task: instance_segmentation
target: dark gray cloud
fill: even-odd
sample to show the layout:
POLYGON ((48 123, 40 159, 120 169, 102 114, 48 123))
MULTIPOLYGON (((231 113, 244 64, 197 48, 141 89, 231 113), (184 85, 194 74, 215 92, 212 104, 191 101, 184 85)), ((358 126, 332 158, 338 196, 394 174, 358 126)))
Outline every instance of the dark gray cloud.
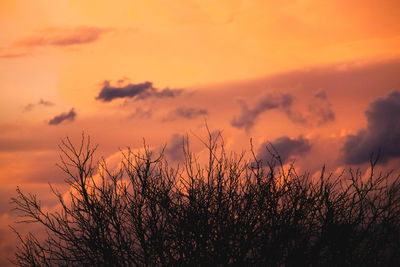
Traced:
POLYGON ((171 138, 167 145, 165 149, 165 154, 166 152, 167 157, 173 161, 178 162, 183 161, 184 157, 183 146, 184 142, 184 138, 183 136, 178 134, 174 134, 171 138))
POLYGON ((277 109, 281 107, 290 110, 293 101, 293 97, 289 94, 284 94, 282 95, 267 95, 262 97, 258 100, 253 108, 249 108, 247 104, 243 100, 239 100, 239 104, 241 105, 241 114, 238 116, 233 118, 231 122, 231 126, 238 128, 243 128, 247 130, 251 129, 254 125, 256 120, 259 116, 259 115, 268 110, 277 109))
POLYGON ((175 120, 179 118, 192 119, 194 119, 200 116, 209 114, 207 113, 209 112, 205 109, 201 108, 184 107, 180 107, 169 113, 169 114, 167 117, 163 118, 163 121, 171 121, 175 120))
POLYGON ((83 26, 72 28, 52 28, 46 29, 30 37, 19 40, 16 42, 16 46, 28 47, 49 46, 67 46, 91 43, 97 41, 100 37, 102 35, 110 31, 110 29, 95 27, 83 26))
POLYGON ((151 82, 147 82, 136 84, 129 84, 123 87, 113 87, 111 86, 109 81, 105 81, 103 85, 103 87, 100 92, 96 99, 104 102, 108 102, 114 100, 112 99, 120 98, 124 98, 128 97, 131 98, 139 96, 139 95, 144 93, 149 90, 152 90, 152 84, 151 82))
POLYGON ((377 99, 371 103, 365 113, 367 120, 367 127, 360 130, 354 135, 348 135, 345 143, 342 149, 345 164, 359 164, 367 162, 370 160, 371 153, 381 152, 380 163, 385 163, 391 159, 400 157, 400 91, 394 91, 385 96, 377 99))
MULTIPOLYGON (((152 97, 159 98, 172 98, 182 93, 183 89, 172 89, 166 88, 161 90, 154 88, 152 82, 147 82, 135 84, 128 84, 125 86, 111 86, 109 81, 105 81, 103 84, 103 87, 100 92, 96 99, 105 102, 109 102, 115 99, 120 98, 132 98, 136 100, 141 100, 152 97)), ((122 82, 118 82, 119 85, 122 82)))
POLYGON ((57 125, 65 121, 73 121, 77 115, 74 109, 73 108, 67 113, 63 113, 59 115, 58 115, 51 119, 48 123, 50 125, 57 125))
POLYGON ((258 159, 267 160, 271 159, 271 155, 268 151, 267 147, 272 148, 272 152, 277 152, 281 159, 283 163, 285 163, 292 159, 295 156, 300 156, 310 151, 311 147, 309 140, 304 138, 301 136, 296 139, 292 139, 286 136, 284 136, 277 139, 271 143, 267 142, 268 143, 263 143, 260 147, 257 155, 258 159))
POLYGON ((294 101, 294 97, 290 94, 272 95, 267 95, 259 99, 253 108, 249 108, 247 104, 242 100, 238 101, 241 106, 241 113, 239 116, 232 118, 231 125, 237 128, 243 128, 247 131, 253 127, 258 117, 263 113, 269 110, 279 110, 285 113, 292 122, 307 125, 317 125, 319 126, 334 120, 335 116, 325 91, 319 91, 314 96, 312 102, 308 105, 308 109, 306 113, 304 113, 294 109, 293 105, 294 101))

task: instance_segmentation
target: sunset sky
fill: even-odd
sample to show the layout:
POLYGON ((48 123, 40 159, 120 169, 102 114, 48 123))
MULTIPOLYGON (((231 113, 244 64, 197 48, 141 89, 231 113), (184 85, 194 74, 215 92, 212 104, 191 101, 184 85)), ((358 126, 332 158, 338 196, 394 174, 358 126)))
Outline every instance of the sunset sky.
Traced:
POLYGON ((15 218, 8 203, 18 185, 26 192, 36 193, 51 206, 48 182, 62 188, 65 176, 55 165, 58 161, 58 143, 67 135, 78 144, 82 131, 90 135, 94 143, 99 143, 98 155, 110 159, 124 147, 140 148, 144 139, 154 149, 167 143, 167 155, 171 161, 179 161, 182 136, 187 134, 193 142, 193 152, 201 153, 202 148, 196 136, 206 138, 205 121, 212 131, 222 130, 227 149, 239 152, 249 148, 249 141, 252 137, 255 151, 261 158, 266 156, 264 148, 270 141, 287 162, 295 160, 299 170, 316 173, 324 163, 332 173, 347 167, 357 168, 365 165, 371 153, 381 149, 381 167, 396 167, 400 157, 400 2, 396 0, 296 0, 271 1, 259 0, 150 0, 143 1, 121 0, 0 0, 0 265, 5 264, 5 258, 13 249, 15 238, 8 228, 15 218))

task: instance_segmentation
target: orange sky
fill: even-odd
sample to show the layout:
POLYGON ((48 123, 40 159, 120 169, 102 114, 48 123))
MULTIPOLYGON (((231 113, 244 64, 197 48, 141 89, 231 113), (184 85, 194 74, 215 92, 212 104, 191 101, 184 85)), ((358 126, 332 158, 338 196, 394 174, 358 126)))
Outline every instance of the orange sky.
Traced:
MULTIPOLYGON (((144 136, 153 147, 176 142, 174 135, 194 132, 205 137, 204 122, 205 118, 212 130, 222 130, 229 148, 239 151, 248 147, 250 137, 254 138, 258 150, 266 141, 273 142, 284 136, 299 142, 307 140, 309 146, 297 160, 300 169, 316 171, 325 163, 333 170, 362 160, 356 153, 352 158, 345 158, 342 153, 355 140, 373 138, 376 124, 373 114, 389 114, 397 111, 398 95, 389 93, 400 89, 400 2, 396 0, 326 0, 285 0, 281 1, 249 0, 152 0, 142 1, 120 0, 57 0, 1 0, 0 8, 0 206, 6 206, 17 185, 41 194, 45 200, 48 196, 47 181, 62 185, 63 175, 55 166, 57 159, 57 148, 60 138, 70 136, 78 140, 83 129, 100 145, 100 154, 108 158, 125 146, 139 147, 144 136), (115 97, 115 90, 128 90, 147 81, 152 83, 145 94, 115 97), (106 101, 98 96, 106 88, 114 89, 112 101, 106 101), (285 97, 291 98, 289 106, 284 101, 285 97), (164 96, 165 92, 173 92, 174 96, 164 96), (382 106, 393 107, 386 110, 382 106)), ((0 211, 0 259, 13 249, 4 241, 11 237, 5 225, 13 220, 7 207, 0 211)), ((387 162, 398 159, 397 151, 390 151, 387 162)), ((400 123, 396 116, 385 125, 400 123)), ((290 158, 294 160, 295 150, 290 150, 290 158)), ((200 151, 198 143, 193 149, 200 151)))

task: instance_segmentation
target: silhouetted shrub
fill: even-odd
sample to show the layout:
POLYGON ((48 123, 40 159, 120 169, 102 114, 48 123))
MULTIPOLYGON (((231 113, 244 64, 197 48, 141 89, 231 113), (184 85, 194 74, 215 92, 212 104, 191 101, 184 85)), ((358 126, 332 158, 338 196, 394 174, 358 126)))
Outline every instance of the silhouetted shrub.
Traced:
POLYGON ((298 175, 292 166, 285 168, 274 152, 270 161, 264 162, 254 157, 247 159, 244 154, 226 153, 221 137, 213 138, 210 133, 209 140, 205 144, 208 150, 208 159, 205 165, 190 152, 187 138, 183 146, 185 158, 183 167, 170 168, 162 152, 156 158, 148 147, 144 146, 143 152, 124 151, 120 170, 109 170, 105 161, 95 164, 92 158, 95 150, 90 143, 90 139, 83 137, 80 147, 74 147, 68 138, 60 145, 63 156, 60 166, 68 176, 67 181, 72 189, 66 197, 53 190, 59 202, 58 211, 46 212, 35 195, 25 194, 18 188, 18 196, 12 200, 24 221, 40 223, 46 230, 45 238, 30 234, 24 238, 17 232, 20 242, 14 263, 21 266, 223 266, 386 266, 400 266, 400 205, 399 178, 390 173, 385 174, 375 173, 376 162, 371 161, 370 176, 364 179, 360 171, 349 171, 348 177, 343 173, 337 177, 326 174, 324 167, 318 180, 308 175, 298 175))

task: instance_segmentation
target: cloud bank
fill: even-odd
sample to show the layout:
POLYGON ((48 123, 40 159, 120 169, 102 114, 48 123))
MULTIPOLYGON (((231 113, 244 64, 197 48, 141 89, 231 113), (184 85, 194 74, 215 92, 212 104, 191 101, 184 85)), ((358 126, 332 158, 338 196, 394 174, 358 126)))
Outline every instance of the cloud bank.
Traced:
POLYGON ((380 163, 385 163, 391 159, 400 157, 400 91, 393 91, 386 96, 378 98, 370 104, 365 113, 367 120, 367 127, 360 130, 354 135, 348 135, 345 143, 342 149, 345 164, 359 164, 367 162, 370 160, 371 153, 378 153, 380 150, 380 163))

